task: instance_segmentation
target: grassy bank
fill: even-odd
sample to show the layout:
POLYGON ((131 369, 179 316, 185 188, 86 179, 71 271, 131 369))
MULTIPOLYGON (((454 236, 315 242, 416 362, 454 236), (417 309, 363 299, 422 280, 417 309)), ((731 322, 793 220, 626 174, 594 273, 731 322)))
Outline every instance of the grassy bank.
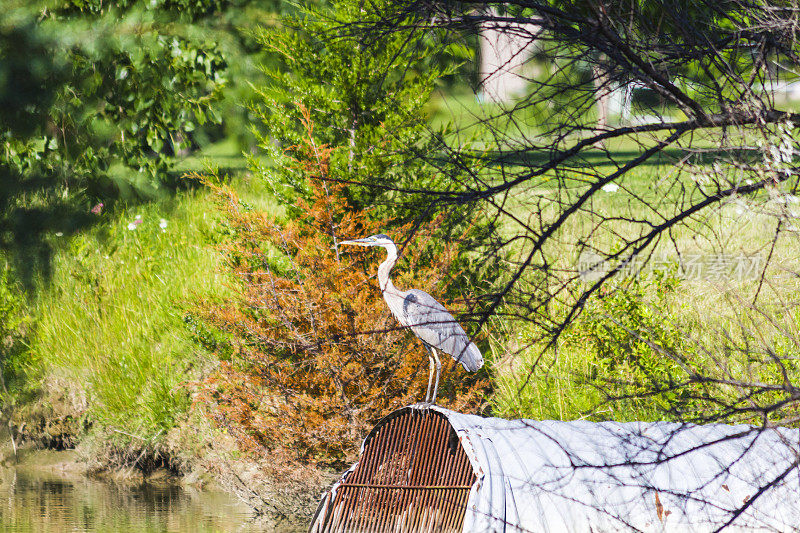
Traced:
POLYGON ((65 242, 55 257, 53 279, 39 291, 35 309, 38 326, 31 346, 35 364, 47 379, 64 379, 86 389, 90 417, 99 423, 148 439, 168 430, 188 405, 188 396, 182 387, 191 368, 203 364, 195 359, 199 352, 185 323, 185 308, 194 298, 222 296, 225 292, 225 282, 218 268, 219 258, 210 245, 214 230, 213 207, 204 192, 190 192, 171 199, 114 213, 98 226, 65 242))
MULTIPOLYGON (((193 384, 212 372, 218 363, 216 355, 203 349, 213 333, 191 312, 200 300, 229 299, 232 293, 230 274, 221 265, 222 257, 217 246, 225 232, 212 192, 202 188, 176 193, 173 197, 101 214, 93 229, 68 237, 53 234, 54 253, 50 279, 39 278, 29 309, 31 326, 24 361, 26 381, 14 390, 16 405, 12 414, 17 442, 26 440, 50 447, 74 447, 90 471, 109 470, 127 478, 146 479, 148 472, 165 468, 184 475, 189 483, 209 481, 239 495, 264 512, 303 516, 313 512, 317 495, 336 473, 249 457, 238 450, 238 443, 222 428, 215 427, 203 405, 191 410, 193 384)), ((253 183, 240 173, 231 183, 249 207, 273 211, 278 209, 261 183, 253 183)), ((187 168, 198 168, 201 161, 188 161, 187 168)))
MULTIPOLYGON (((800 243, 800 208, 790 186, 773 187, 745 196, 735 196, 677 226, 650 248, 650 264, 640 276, 618 275, 584 305, 580 314, 551 347, 546 332, 524 317, 526 308, 509 309, 521 319, 498 319, 491 323, 495 411, 501 416, 543 419, 644 420, 688 418, 701 419, 713 409, 698 389, 677 391, 690 376, 669 354, 691 361, 696 371, 746 383, 781 383, 782 366, 790 383, 800 379, 798 331, 800 316, 794 303, 800 298, 798 247, 800 243), (742 276, 731 272, 733 264, 704 276, 685 276, 681 266, 696 260, 714 269, 715 262, 733 261, 757 257, 758 267, 742 276)), ((590 287, 591 281, 572 283, 582 251, 594 249, 612 253, 686 207, 716 194, 719 182, 744 183, 740 164, 760 164, 766 155, 758 151, 721 149, 713 133, 694 136, 687 146, 672 145, 601 190, 548 239, 543 251, 549 276, 542 291, 570 286, 546 305, 548 318, 554 322, 566 314, 576 292, 590 287)), ((511 270, 528 254, 533 231, 555 221, 596 179, 609 175, 664 137, 657 135, 622 136, 606 142, 604 149, 587 148, 565 168, 529 178, 490 213, 497 216, 511 270)), ((512 153, 514 146, 550 145, 546 132, 537 130, 542 119, 536 106, 514 108, 513 120, 496 105, 477 102, 471 93, 430 102, 435 125, 455 119, 457 135, 472 136, 478 146, 493 146, 495 131, 512 153)), ((533 149, 504 159, 509 177, 520 175, 553 157, 544 147, 540 153, 533 149)), ((741 393, 721 385, 714 388, 715 401, 737 403, 741 393)), ((529 268, 518 284, 542 288, 542 277, 536 268, 529 268)), ((577 131, 561 142, 566 146, 585 133, 577 131)), ((728 420, 759 421, 739 412, 728 420)), ((544 296, 530 292, 531 308, 544 296)), ((754 405, 767 400, 769 395, 758 393, 754 405)), ((755 136, 747 141, 752 146, 761 146, 755 136)), ((776 422, 788 413, 779 412, 773 418, 776 422)), ((501 284, 512 280, 509 270, 501 284)))
POLYGON ((90 230, 67 237, 53 233, 51 237, 54 251, 50 278, 38 278, 29 311, 32 327, 28 335, 28 349, 19 362, 26 380, 16 389, 17 399, 25 398, 13 415, 22 436, 45 442, 52 437, 57 445, 71 445, 100 433, 104 438, 93 440, 98 448, 155 446, 162 441, 187 409, 190 403, 186 382, 197 376, 210 360, 195 341, 188 309, 197 297, 222 297, 229 289, 219 267, 220 258, 213 247, 216 232, 213 202, 204 190, 182 192, 170 198, 98 215, 98 221, 90 230))
MULTIPOLYGON (((32 362, 52 403, 68 402, 79 416, 104 430, 99 444, 161 442, 190 405, 186 382, 201 376, 202 369, 215 363, 193 337, 198 331, 187 310, 198 297, 225 297, 227 288, 213 244, 217 235, 215 208, 205 191, 182 193, 172 199, 107 214, 96 228, 59 243, 51 282, 42 285, 35 306, 37 328, 31 342, 32 362)), ((657 366, 664 357, 642 342, 632 342, 630 328, 666 348, 701 355, 706 346, 713 346, 716 337, 737 327, 732 299, 753 294, 755 280, 678 280, 674 268, 664 265, 666 277, 620 280, 608 288, 613 297, 592 301, 554 349, 542 354, 543 344, 536 341, 539 331, 524 324, 495 321, 494 332, 501 341, 494 346, 496 397, 492 399, 499 415, 563 419, 581 418, 630 420, 663 418, 669 396, 653 401, 637 398, 608 402, 609 391, 622 396, 632 391, 621 384, 644 380, 630 362, 645 359, 657 366)), ((672 235, 686 253, 715 254, 712 237, 725 244, 727 253, 761 254, 769 243, 771 217, 758 212, 772 200, 766 197, 731 202, 701 230, 681 228, 672 235), (742 208, 753 214, 742 224, 742 208)), ((671 171, 670 165, 648 166, 626 177, 619 191, 604 193, 595 200, 594 212, 618 212, 631 209, 631 198, 657 198, 660 194, 657 177, 671 171)), ((594 221, 588 217, 573 220, 555 254, 554 268, 573 268, 579 252, 573 244, 594 221)), ((774 250, 772 277, 779 269, 793 270, 793 240, 783 240, 774 250)), ((611 246, 615 235, 635 230, 631 224, 617 220, 594 238, 596 246, 611 246)), ((252 182, 238 186, 249 203, 271 208, 269 197, 252 182)), ((775 279, 768 290, 775 294, 800 295, 795 279, 775 279)), ((546 185, 529 190, 530 199, 554 193, 546 185)), ((525 210, 529 198, 519 196, 515 210, 525 210)), ((666 243, 656 253, 670 253, 666 243)), ((786 315, 787 328, 795 318, 786 315)), ((718 353, 707 357, 709 365, 718 353)))

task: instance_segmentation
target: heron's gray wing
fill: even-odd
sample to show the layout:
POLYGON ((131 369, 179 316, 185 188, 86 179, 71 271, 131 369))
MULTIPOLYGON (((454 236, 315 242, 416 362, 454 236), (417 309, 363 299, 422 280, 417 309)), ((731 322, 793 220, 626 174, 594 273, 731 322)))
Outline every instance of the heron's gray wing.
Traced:
POLYGON ((458 362, 468 371, 477 371, 483 364, 483 359, 481 353, 455 319, 442 305, 426 292, 416 289, 408 290, 404 296, 402 309, 404 321, 419 338, 429 345, 451 355, 458 362))

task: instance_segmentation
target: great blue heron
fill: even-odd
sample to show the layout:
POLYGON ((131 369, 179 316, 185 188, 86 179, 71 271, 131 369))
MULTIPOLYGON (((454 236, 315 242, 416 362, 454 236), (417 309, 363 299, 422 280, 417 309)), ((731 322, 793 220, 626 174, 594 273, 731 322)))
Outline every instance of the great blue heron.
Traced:
POLYGON ((421 290, 415 289, 404 291, 397 289, 390 280, 389 275, 397 260, 397 249, 395 243, 384 233, 361 239, 342 241, 338 244, 366 246, 382 246, 387 252, 387 258, 378 268, 378 280, 384 298, 391 312, 401 325, 409 328, 421 340, 428 351, 430 365, 428 385, 425 402, 435 404, 441 368, 441 364, 437 354, 437 349, 449 354, 468 371, 475 372, 483 366, 483 358, 479 350, 449 312, 429 294, 421 290), (435 382, 431 390, 435 368, 435 382))

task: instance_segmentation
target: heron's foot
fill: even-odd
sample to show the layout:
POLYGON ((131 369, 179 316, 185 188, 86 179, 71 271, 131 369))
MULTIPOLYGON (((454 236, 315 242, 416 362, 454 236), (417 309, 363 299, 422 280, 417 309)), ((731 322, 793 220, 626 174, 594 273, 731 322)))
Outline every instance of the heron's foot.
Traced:
POLYGON ((421 401, 416 404, 417 405, 426 409, 428 409, 436 405, 435 402, 431 402, 426 400, 425 401, 421 401))

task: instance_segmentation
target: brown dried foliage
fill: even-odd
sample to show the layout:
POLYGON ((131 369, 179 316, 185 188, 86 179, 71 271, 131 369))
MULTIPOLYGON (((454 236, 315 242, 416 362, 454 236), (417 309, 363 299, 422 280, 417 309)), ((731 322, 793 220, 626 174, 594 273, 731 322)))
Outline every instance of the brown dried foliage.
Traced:
MULTIPOLYGON (((428 359, 422 345, 411 333, 400 328, 386 307, 374 276, 384 253, 370 249, 335 249, 333 240, 363 236, 383 231, 388 221, 375 221, 364 212, 355 211, 347 204, 344 186, 327 181, 331 149, 315 143, 312 125, 306 120, 307 138, 301 147, 294 147, 294 170, 303 173, 310 186, 310 198, 299 201, 306 218, 281 222, 272 214, 244 209, 236 194, 226 187, 216 187, 220 204, 234 236, 223 249, 229 265, 241 281, 239 299, 222 305, 205 302, 203 316, 212 324, 231 335, 234 356, 201 384, 201 399, 216 422, 234 435, 244 450, 275 453, 314 464, 341 464, 354 458, 360 440, 373 422, 395 409, 422 399, 428 381, 428 359)), ((455 409, 474 409, 483 402, 487 380, 465 373, 450 360, 444 360, 439 403, 455 409)), ((418 287, 437 295, 436 284, 445 279, 456 249, 444 247, 436 264, 425 265, 407 249, 394 276, 398 287, 418 287)), ((418 230, 415 241, 422 249, 433 228, 418 230)))

